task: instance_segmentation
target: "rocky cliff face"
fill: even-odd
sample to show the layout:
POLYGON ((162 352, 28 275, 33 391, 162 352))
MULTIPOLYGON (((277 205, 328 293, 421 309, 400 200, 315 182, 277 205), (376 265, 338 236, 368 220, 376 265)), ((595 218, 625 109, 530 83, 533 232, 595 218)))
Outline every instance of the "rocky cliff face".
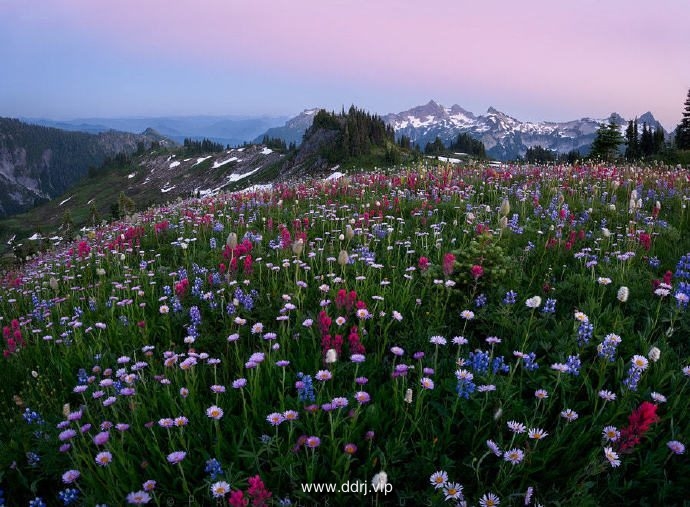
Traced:
POLYGON ((19 213, 61 194, 87 174, 90 167, 99 167, 107 157, 111 157, 121 153, 130 154, 142 149, 149 149, 153 143, 170 143, 151 130, 143 134, 135 134, 111 131, 96 135, 31 125, 12 119, 0 118, 0 217, 19 213))

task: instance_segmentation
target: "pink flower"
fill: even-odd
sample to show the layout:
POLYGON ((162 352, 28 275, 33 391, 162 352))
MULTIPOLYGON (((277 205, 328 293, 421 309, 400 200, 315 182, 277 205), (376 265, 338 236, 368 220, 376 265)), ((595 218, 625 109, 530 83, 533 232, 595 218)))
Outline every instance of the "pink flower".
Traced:
POLYGON ((473 265, 470 270, 472 278, 476 280, 483 276, 484 274, 484 270, 482 266, 480 265, 473 265))
POLYGON ((450 276, 454 269, 454 265, 456 258, 454 254, 450 253, 446 253, 443 258, 443 272, 446 276, 450 276))

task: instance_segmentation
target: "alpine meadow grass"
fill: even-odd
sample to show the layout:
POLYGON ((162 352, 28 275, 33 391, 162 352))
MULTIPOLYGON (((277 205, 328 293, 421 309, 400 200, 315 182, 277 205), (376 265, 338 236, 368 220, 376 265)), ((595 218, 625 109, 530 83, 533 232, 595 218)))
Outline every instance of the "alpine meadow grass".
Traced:
POLYGON ((688 172, 680 169, 601 165, 493 167, 473 163, 370 172, 177 202, 89 231, 68 247, 52 249, 3 276, 0 306, 4 354, 0 371, 0 505, 188 505, 317 505, 328 499, 330 505, 682 505, 690 496, 688 472, 690 353, 690 233, 688 172), (304 484, 366 482, 369 494, 313 492, 304 484))

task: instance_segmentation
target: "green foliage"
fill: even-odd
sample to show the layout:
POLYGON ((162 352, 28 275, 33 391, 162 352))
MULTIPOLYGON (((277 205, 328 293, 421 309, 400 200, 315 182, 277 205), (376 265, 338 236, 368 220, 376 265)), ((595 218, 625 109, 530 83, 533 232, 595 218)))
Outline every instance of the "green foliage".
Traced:
POLYGON ((486 158, 485 146, 482 141, 474 138, 467 133, 460 133, 454 142, 449 147, 450 151, 455 152, 465 153, 476 158, 482 159, 486 158))
POLYGON ((136 206, 133 200, 129 197, 124 194, 124 192, 120 192, 118 199, 118 218, 124 217, 135 212, 136 206))
POLYGON ((67 240, 73 240, 75 232, 74 223, 71 213, 68 209, 63 213, 61 229, 64 236, 67 240))
POLYGON ((467 246, 451 251, 456 257, 452 279, 457 283, 454 289, 460 293, 476 292, 492 286, 506 286, 506 277, 513 274, 510 269, 514 262, 501 245, 500 240, 489 233, 485 233, 471 240, 467 246), (473 266, 481 266, 481 274, 472 271, 473 266))
POLYGON ((464 153, 478 159, 484 159, 486 156, 484 144, 467 133, 460 133, 454 141, 447 147, 437 135, 433 142, 426 143, 424 150, 424 154, 431 156, 437 156, 455 153, 455 152, 464 153))
POLYGON ((267 135, 263 137, 261 144, 273 150, 281 153, 285 153, 289 151, 293 151, 295 148, 292 142, 289 147, 284 140, 280 138, 272 138, 267 135))
MULTIPOLYGON (((21 177, 34 180, 39 191, 43 194, 53 197, 60 195, 79 182, 86 176, 92 179, 102 175, 113 167, 128 165, 130 161, 130 155, 137 151, 142 154, 147 146, 154 149, 160 149, 160 144, 152 134, 140 135, 111 131, 96 135, 28 124, 14 119, 0 118, 0 151, 9 163, 9 168, 13 173, 15 165, 21 172, 21 177)), ((22 185, 3 179, 0 183, 0 216, 13 215, 43 203, 45 199, 36 197, 33 191, 29 191, 22 185), (20 201, 14 200, 20 195, 20 201)))
POLYGON ((311 127, 305 132, 304 139, 312 138, 323 131, 337 133, 332 141, 322 143, 318 154, 331 165, 338 164, 350 166, 356 164, 363 166, 379 164, 388 165, 397 163, 404 158, 404 153, 410 151, 401 149, 395 142, 393 129, 385 124, 381 118, 358 108, 351 106, 347 112, 343 111, 338 115, 322 110, 316 113, 311 127))
POLYGON ((618 126, 614 121, 612 116, 607 125, 601 125, 597 132, 596 136, 591 149, 590 158, 599 158, 603 160, 610 161, 617 159, 620 155, 619 150, 619 146, 624 142, 618 126))
POLYGON ((627 160, 638 160, 640 153, 639 140, 639 136, 637 118, 634 120, 630 120, 625 134, 626 143, 626 147, 625 156, 627 160))
POLYGON ((687 276, 676 270, 679 258, 690 251, 687 177, 682 171, 621 166, 610 172, 586 164, 560 168, 558 174, 513 166, 502 173, 483 165, 447 166, 349 175, 337 181, 308 180, 276 191, 186 200, 99 230, 4 277, 0 307, 4 327, 15 319, 26 343, 0 359, 0 486, 15 505, 25 505, 39 493, 53 506, 65 471, 79 469, 80 505, 120 505, 148 479, 158 481, 151 504, 215 503, 210 485, 221 480, 245 490, 249 478, 259 474, 273 496, 307 504, 448 505, 444 492, 428 483, 432 473, 440 470, 462 485, 464 498, 473 506, 489 491, 501 497, 501 505, 523 504, 528 486, 534 488, 533 505, 679 505, 690 494, 685 455, 674 455, 665 444, 671 439, 688 443, 690 412, 687 404, 690 315, 672 295, 687 276), (630 413, 656 393, 666 395, 667 403, 656 403, 658 419, 614 468, 603 455, 604 447, 620 445, 601 439, 604 426, 626 427, 630 413), (306 493, 300 484, 349 481, 368 483, 369 496, 306 493), (662 350, 658 361, 650 360, 635 391, 622 385, 634 355, 646 356, 653 345, 662 350), (313 376, 321 369, 333 378, 314 382, 314 401, 300 399, 296 384, 299 372, 313 376), (599 357, 598 345, 612 332, 623 338, 612 361, 599 357), (471 371, 476 388, 467 398, 458 396, 458 370, 471 371), (371 491, 371 478, 383 469, 394 489, 386 496, 371 491), (549 433, 540 440, 508 430, 511 419, 549 433), (488 448, 488 439, 505 451, 518 448, 526 458, 514 465, 488 448), (673 293, 662 297, 651 290, 668 269, 672 272, 673 293), (585 313, 594 331, 588 342, 580 344, 577 311, 585 313), (559 372, 550 366, 577 355, 582 363, 579 373, 559 372), (325 334, 344 348, 334 362, 325 362, 325 334), (224 249, 230 233, 244 234, 252 249, 224 249), (271 426, 266 416, 295 409, 298 419, 271 426), (350 361, 354 333, 366 349, 362 363, 350 361), (209 458, 218 458, 224 470, 214 479, 204 470, 209 458), (109 466, 97 466, 94 456, 105 449, 113 454, 109 466), (170 465, 165 456, 180 449, 188 453, 179 465, 170 465), (108 430, 107 444, 92 441, 101 428, 120 423, 108 430), (534 353, 539 367, 530 371, 520 354, 534 353), (211 405, 222 407, 225 415, 215 421, 206 414, 211 405), (26 407, 40 414, 44 424, 25 421, 26 407), (630 213, 627 206, 634 190, 643 207, 630 213), (482 351, 491 365, 483 371, 472 357, 482 351), (602 388, 616 392, 617 399, 605 403, 598 393, 602 388), (159 421, 180 416, 187 419, 167 429, 159 421), (552 313, 534 297, 557 300, 552 313), (361 406, 354 393, 365 390, 372 398, 361 406), (302 436, 319 436, 320 444, 308 448, 302 436), (333 399, 345 397, 348 407, 333 409, 333 399), (569 422, 560 413, 569 408, 579 417, 569 422), (248 366, 248 358, 260 352, 265 360, 248 366), (443 261, 448 253, 455 256, 450 273, 443 261), (625 302, 617 294, 622 284, 630 290, 625 302), (514 303, 504 302, 508 289, 517 292, 514 303), (351 260, 339 264, 336 259, 344 249, 351 260), (650 233, 650 245, 640 242, 639 232, 650 233), (38 465, 27 459, 29 452, 40 455, 38 465), (75 430, 74 436, 60 435, 65 426, 75 430), (508 371, 493 368, 500 357, 508 371), (232 387, 240 376, 247 386, 232 387), (69 412, 81 419, 64 422, 69 412))
POLYGON ((447 148, 438 135, 433 142, 429 142, 425 145, 424 152, 426 155, 435 156, 443 155, 447 152, 447 148))
POLYGON ((675 141, 676 148, 680 150, 690 150, 690 91, 689 89, 687 97, 684 103, 684 109, 681 121, 676 130, 675 141))
POLYGON ((527 149, 525 156, 525 161, 529 163, 542 163, 554 162, 557 158, 557 154, 540 146, 535 146, 527 149))
POLYGON ((225 149, 222 144, 213 141, 206 138, 202 139, 201 141, 188 138, 184 138, 183 145, 184 150, 187 155, 195 155, 207 153, 220 152, 225 149))

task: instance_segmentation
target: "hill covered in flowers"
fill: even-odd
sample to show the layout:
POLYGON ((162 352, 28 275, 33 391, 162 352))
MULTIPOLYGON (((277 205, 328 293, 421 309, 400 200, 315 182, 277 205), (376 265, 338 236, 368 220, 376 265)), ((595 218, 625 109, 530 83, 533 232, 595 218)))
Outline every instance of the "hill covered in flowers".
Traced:
POLYGON ((689 173, 680 169, 598 166, 504 166, 466 165, 361 173, 187 200, 143 212, 99 228, 4 275, 0 308, 4 354, 0 377, 0 483, 7 505, 215 504, 218 500, 234 505, 335 505, 462 505, 619 505, 623 504, 678 505, 690 494, 687 472, 689 354, 690 246, 687 204, 690 197, 689 173))

